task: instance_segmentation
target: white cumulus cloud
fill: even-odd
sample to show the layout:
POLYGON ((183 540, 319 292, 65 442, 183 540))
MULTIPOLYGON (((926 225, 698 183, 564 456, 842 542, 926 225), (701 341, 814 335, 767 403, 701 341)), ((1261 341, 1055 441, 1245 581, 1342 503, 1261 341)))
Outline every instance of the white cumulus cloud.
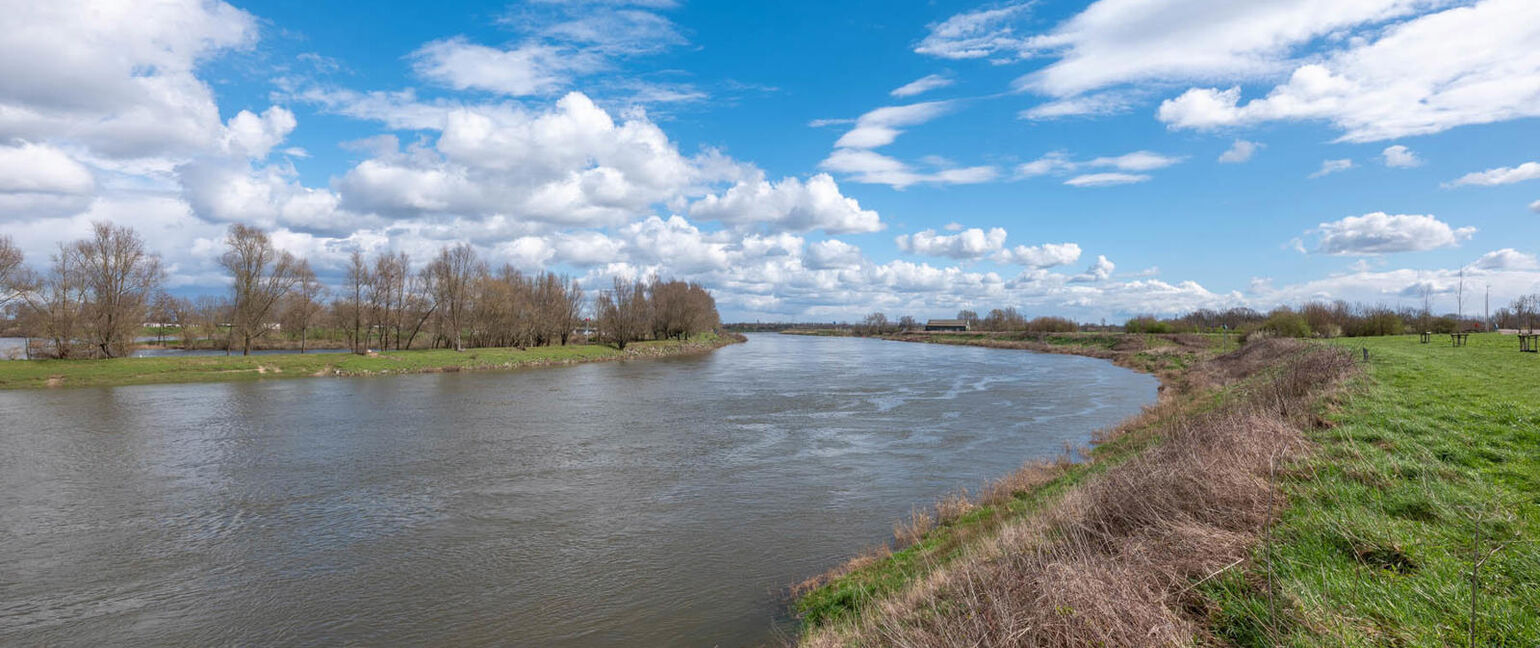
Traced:
POLYGON ((1034 269, 1042 269, 1070 264, 1079 260, 1082 251, 1078 244, 1065 242, 1057 244, 1050 243, 1034 246, 1015 246, 1001 251, 995 258, 1000 263, 1021 265, 1034 269))
POLYGON ((1070 281, 1076 283, 1092 283, 1105 281, 1110 278, 1116 267, 1114 263, 1109 260, 1103 255, 1099 255, 1094 263, 1083 273, 1072 277, 1070 281))
POLYGON ((1429 250, 1457 246, 1460 242, 1471 238, 1477 229, 1470 227, 1455 228, 1431 215, 1391 215, 1381 211, 1320 224, 1315 231, 1320 237, 1315 251, 1322 254, 1337 255, 1372 255, 1429 250))
POLYGON ((1002 250, 1007 236, 1006 230, 996 227, 987 231, 977 228, 970 228, 953 234, 943 235, 929 229, 912 234, 900 235, 894 240, 900 250, 910 253, 931 256, 941 256, 959 259, 976 259, 1002 250))
POLYGON ((257 36, 257 21, 245 12, 218 0, 170 0, 152 3, 86 2, 12 2, 5 7, 5 26, 0 35, 0 139, 85 145, 97 156, 114 159, 181 157, 207 152, 217 145, 222 126, 211 88, 194 74, 199 65, 223 53, 252 46, 257 36))
MULTIPOLYGON (((1325 120, 1341 130, 1345 141, 1362 142, 1433 133, 1464 125, 1540 116, 1540 5, 1528 0, 1485 0, 1422 15, 1346 41, 1347 45, 1317 60, 1294 67, 1287 80, 1263 96, 1242 103, 1240 88, 1193 88, 1161 104, 1157 115, 1172 128, 1206 129, 1282 120, 1325 120)), ((1278 3, 1372 19, 1390 18, 1434 3, 1388 2, 1278 3)), ((1310 27, 1300 32, 1328 33, 1317 28, 1332 25, 1332 20, 1313 17, 1300 23, 1310 27)), ((1269 56, 1258 61, 1274 67, 1287 62, 1283 57, 1269 56)), ((1236 14, 1250 13, 1254 5, 1232 5, 1236 14)))
POLYGON ((804 262, 807 268, 818 270, 823 269, 850 268, 860 267, 863 259, 860 249, 856 246, 837 239, 822 240, 808 245, 807 256, 804 262))
POLYGON ((1540 269, 1540 263, 1534 255, 1520 252, 1512 248, 1506 248, 1485 253, 1470 265, 1474 268, 1481 270, 1503 271, 1510 270, 1535 270, 1540 269))
POLYGON ((23 142, 16 146, 0 146, 0 193, 83 194, 91 192, 95 186, 94 177, 90 170, 63 151, 53 146, 23 142))
POLYGON ((1415 167, 1421 165, 1422 161, 1414 152, 1404 145, 1393 145, 1386 148, 1382 151, 1382 158, 1385 165, 1390 167, 1405 168, 1415 167))
POLYGON ((1218 159, 1219 163, 1243 163, 1249 161, 1253 156, 1263 145, 1242 139, 1236 139, 1229 148, 1220 155, 1218 159))
POLYGON ((740 182, 721 194, 710 194, 690 205, 689 212, 692 217, 718 221, 730 225, 766 224, 790 231, 804 232, 817 229, 830 233, 855 233, 880 231, 883 227, 876 211, 862 209, 856 200, 842 195, 835 181, 828 174, 816 174, 804 182, 795 178, 785 178, 778 182, 771 182, 759 177, 740 182))

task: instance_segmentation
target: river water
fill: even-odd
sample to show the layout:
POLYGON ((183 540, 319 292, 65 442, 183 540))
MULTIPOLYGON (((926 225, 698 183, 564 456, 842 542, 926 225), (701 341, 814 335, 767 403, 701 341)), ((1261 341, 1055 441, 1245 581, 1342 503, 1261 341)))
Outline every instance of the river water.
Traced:
POLYGON ((787 616, 783 589, 889 537, 893 520, 949 491, 977 485, 1131 415, 1156 397, 1156 380, 1095 359, 1004 350, 763 334, 707 355, 499 373, 448 374, 0 392, 0 645, 302 645, 731 646, 773 643, 796 626, 787 616))

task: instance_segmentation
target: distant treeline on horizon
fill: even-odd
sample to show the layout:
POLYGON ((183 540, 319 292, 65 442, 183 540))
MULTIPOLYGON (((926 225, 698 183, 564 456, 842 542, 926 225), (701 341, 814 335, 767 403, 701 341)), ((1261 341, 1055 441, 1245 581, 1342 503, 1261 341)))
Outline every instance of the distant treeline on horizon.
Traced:
MULTIPOLYGON (((1532 330, 1540 305, 1540 295, 1526 295, 1482 318, 1455 313, 1435 314, 1426 298, 1423 307, 1394 309, 1380 305, 1351 304, 1343 300, 1308 302, 1298 307, 1280 306, 1265 312, 1243 306, 1222 310, 1200 309, 1176 316, 1139 315, 1119 324, 1081 323, 1065 317, 1042 316, 1029 319, 1012 307, 992 309, 981 317, 973 310, 960 310, 955 317, 974 331, 1051 333, 1060 332, 1119 332, 1160 334, 1237 332, 1243 334, 1258 332, 1281 337, 1352 337, 1397 335, 1416 332, 1444 333, 1512 329, 1532 330)), ((858 322, 823 322, 731 323, 724 328, 742 332, 825 329, 846 330, 859 334, 882 334, 923 329, 926 322, 907 315, 891 321, 883 312, 873 312, 858 322)))
POLYGON ((494 271, 465 243, 444 246, 434 258, 414 273, 408 254, 385 252, 370 258, 354 250, 341 285, 332 290, 319 281, 307 260, 276 248, 264 230, 240 224, 230 226, 219 261, 231 285, 228 295, 184 299, 162 291, 165 274, 159 257, 133 228, 98 222, 89 237, 60 246, 45 269, 30 269, 10 238, 0 234, 0 314, 16 313, 8 328, 39 341, 27 349, 29 357, 106 358, 127 356, 146 328, 174 330, 181 346, 201 345, 249 353, 259 341, 278 333, 298 340, 299 351, 318 336, 339 343, 356 352, 378 349, 561 346, 577 339, 601 341, 623 349, 628 343, 648 339, 681 339, 716 329, 720 321, 713 296, 701 284, 653 277, 645 281, 617 278, 589 302, 577 280, 550 272, 525 273, 507 264, 494 271))

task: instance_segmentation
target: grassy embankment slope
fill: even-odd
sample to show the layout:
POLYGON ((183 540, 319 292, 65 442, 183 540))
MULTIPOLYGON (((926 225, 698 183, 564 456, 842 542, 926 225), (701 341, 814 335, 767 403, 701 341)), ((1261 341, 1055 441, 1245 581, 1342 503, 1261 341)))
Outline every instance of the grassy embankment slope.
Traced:
POLYGON ((623 351, 597 344, 539 347, 522 350, 514 348, 483 348, 457 352, 450 350, 389 351, 367 356, 350 354, 287 354, 103 359, 99 360, 24 360, 0 362, 0 389, 226 381, 252 379, 501 370, 696 353, 743 340, 732 333, 721 337, 707 333, 685 341, 653 341, 632 343, 623 351))
POLYGON ((1468 348, 1418 344, 1416 337, 1345 340, 1342 346, 1370 347, 1372 362, 1359 367, 1331 345, 1270 341, 1204 363, 1191 338, 1158 337, 1132 343, 1126 337, 1013 340, 973 336, 941 336, 930 341, 988 346, 1049 345, 1163 373, 1168 387, 1160 404, 1103 437, 1086 463, 1033 464, 966 499, 953 496, 895 528, 899 550, 880 549, 805 585, 797 602, 807 645, 1182 645, 1467 645, 1473 618, 1477 645, 1540 645, 1540 382, 1527 379, 1540 371, 1540 357, 1518 353, 1513 337, 1473 336, 1468 348))

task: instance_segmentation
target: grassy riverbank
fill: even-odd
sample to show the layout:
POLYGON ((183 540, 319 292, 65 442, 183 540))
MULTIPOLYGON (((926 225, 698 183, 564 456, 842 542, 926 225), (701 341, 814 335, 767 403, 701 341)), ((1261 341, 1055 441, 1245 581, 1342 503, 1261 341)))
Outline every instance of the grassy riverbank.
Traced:
POLYGON ((281 378, 504 370, 636 358, 668 356, 702 352, 744 340, 733 333, 722 336, 707 334, 687 341, 652 341, 629 344, 624 351, 597 344, 517 348, 483 348, 457 352, 450 350, 419 350, 382 352, 368 356, 338 353, 168 357, 85 360, 21 360, 0 362, 0 389, 204 382, 281 378))
POLYGON ((1540 383, 1524 380, 1540 369, 1540 357, 1518 353, 1514 337, 1473 336, 1468 348, 1419 344, 1415 337, 1352 339, 1338 345, 1271 340, 1217 357, 1190 339, 1078 335, 1013 340, 992 336, 925 336, 921 341, 1085 353, 1162 375, 1167 387, 1159 404, 1100 439, 1086 461, 1033 463, 970 496, 948 498, 895 527, 895 541, 800 587, 796 607, 804 622, 803 644, 816 646, 1073 645, 1413 646, 1468 645, 1473 618, 1477 645, 1540 645, 1540 383), (1354 360, 1366 345, 1372 361, 1354 360))
POLYGON ((1042 333, 1020 332, 992 333, 969 332, 965 333, 905 333, 881 336, 888 340, 1015 349, 1103 358, 1124 367, 1157 375, 1165 383, 1179 381, 1184 371, 1202 358, 1237 348, 1237 337, 1195 334, 1133 334, 1092 332, 1060 333, 1042 333))
POLYGON ((800 328, 798 329, 788 329, 779 331, 780 334, 822 337, 851 337, 856 336, 854 331, 847 328, 843 329, 837 328, 800 328))

